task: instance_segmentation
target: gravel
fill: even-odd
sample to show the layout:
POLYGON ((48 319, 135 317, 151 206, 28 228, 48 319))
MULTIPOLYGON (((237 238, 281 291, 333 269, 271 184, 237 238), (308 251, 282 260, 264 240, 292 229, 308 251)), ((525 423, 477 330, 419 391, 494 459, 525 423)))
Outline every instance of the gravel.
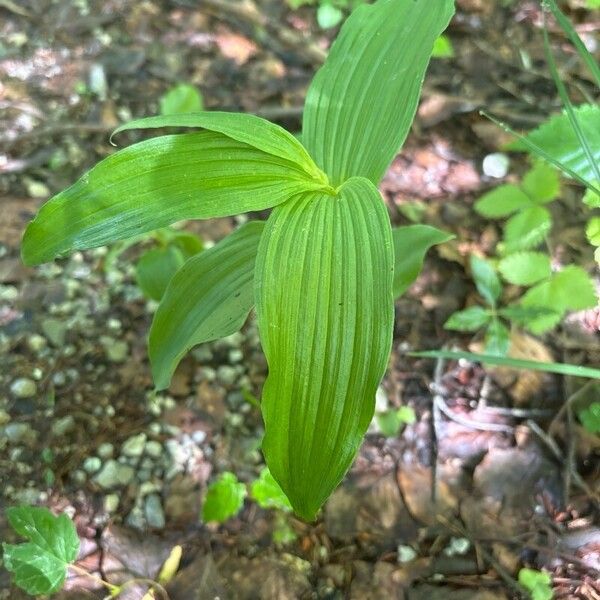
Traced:
POLYGON ((147 523, 152 528, 163 528, 165 525, 165 514, 158 494, 151 494, 146 497, 144 504, 144 511, 147 523))
POLYGON ((37 386, 35 382, 31 379, 27 378, 19 378, 14 380, 10 387, 11 392, 16 398, 21 399, 30 398, 34 397, 37 393, 37 386))
POLYGON ((146 445, 147 437, 146 433, 142 433, 138 434, 127 439, 123 445, 121 451, 122 455, 135 458, 140 457, 144 452, 146 445))
POLYGON ((134 468, 129 465, 119 463, 112 459, 105 463, 101 470, 95 478, 95 480, 99 486, 105 489, 111 489, 120 486, 126 486, 133 480, 135 473, 134 468))

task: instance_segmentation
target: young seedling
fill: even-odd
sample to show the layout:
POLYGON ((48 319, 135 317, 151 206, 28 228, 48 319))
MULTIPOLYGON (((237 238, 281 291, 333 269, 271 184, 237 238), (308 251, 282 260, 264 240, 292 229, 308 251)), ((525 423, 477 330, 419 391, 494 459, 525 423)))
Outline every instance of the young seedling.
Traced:
MULTIPOLYGON (((274 208, 266 223, 249 223, 209 250, 189 259, 172 279, 158 309, 150 333, 149 349, 156 386, 165 389, 179 360, 193 345, 226 336, 242 325, 252 307, 256 306, 260 337, 270 370, 260 403, 266 428, 263 449, 269 469, 299 515, 310 521, 349 469, 374 412, 374 398, 390 354, 394 322, 395 236, 377 186, 407 136, 415 114, 423 80, 435 40, 446 27, 454 11, 454 0, 379 0, 371 5, 360 5, 347 20, 326 61, 308 89, 300 141, 281 128, 255 116, 216 112, 154 117, 130 123, 118 129, 199 128, 200 132, 156 137, 115 153, 43 206, 25 233, 21 253, 26 264, 39 264, 74 251, 101 246, 186 219, 206 219, 274 208)), ((403 289, 411 277, 403 276, 396 289, 403 289)), ((431 243, 410 248, 421 254, 431 243)))

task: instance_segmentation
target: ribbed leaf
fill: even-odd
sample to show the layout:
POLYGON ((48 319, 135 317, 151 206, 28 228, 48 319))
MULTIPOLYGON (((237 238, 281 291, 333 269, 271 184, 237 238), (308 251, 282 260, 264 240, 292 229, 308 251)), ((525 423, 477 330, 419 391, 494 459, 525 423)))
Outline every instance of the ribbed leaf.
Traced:
POLYGON ((372 5, 363 5, 356 9, 346 22, 331 49, 327 61, 314 78, 306 99, 302 140, 318 165, 329 177, 333 185, 339 185, 352 176, 363 176, 377 184, 405 140, 413 121, 424 76, 435 41, 448 24, 454 10, 454 0, 380 0, 372 5))
POLYGON ((421 270, 426 253, 433 246, 454 239, 453 235, 433 227, 425 225, 414 225, 396 228, 392 230, 394 245, 395 260, 394 277, 394 298, 400 297, 417 278, 421 270))
POLYGON ((325 182, 325 178, 301 143, 292 135, 280 126, 254 115, 241 113, 234 113, 214 111, 186 114, 157 116, 132 121, 121 126, 114 132, 112 137, 123 131, 137 129, 147 129, 173 127, 184 128, 200 128, 223 134, 232 139, 250 146, 279 158, 286 159, 300 167, 316 179, 325 182))
POLYGON ((99 246, 143 232, 157 229, 180 220, 219 217, 268 208, 285 201, 300 191, 323 188, 296 164, 257 149, 219 133, 207 132, 164 136, 135 144, 103 160, 71 187, 56 196, 43 206, 26 231, 22 247, 23 260, 29 265, 44 262, 71 251, 99 246))
POLYGON ((323 194, 303 194, 273 211, 261 239, 256 266, 256 304, 262 343, 269 365, 269 375, 263 391, 262 407, 266 430, 263 449, 271 472, 288 497, 295 511, 310 521, 349 468, 373 415, 376 389, 385 371, 391 344, 393 324, 393 244, 388 215, 377 189, 367 179, 355 178, 346 183, 335 197, 323 194))
POLYGON ((233 334, 243 325, 254 303, 253 287, 254 267, 259 240, 264 227, 263 222, 250 222, 237 230, 212 248, 201 253, 187 261, 171 280, 154 317, 149 338, 149 352, 155 384, 159 390, 169 386, 171 377, 180 360, 193 346, 233 334))

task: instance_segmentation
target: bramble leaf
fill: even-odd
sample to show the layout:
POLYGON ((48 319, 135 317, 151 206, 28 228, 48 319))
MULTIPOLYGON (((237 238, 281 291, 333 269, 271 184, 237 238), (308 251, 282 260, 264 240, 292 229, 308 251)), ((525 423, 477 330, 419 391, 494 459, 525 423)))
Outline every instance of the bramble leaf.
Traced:
POLYGON ((215 522, 222 523, 238 514, 242 507, 247 493, 245 484, 239 482, 236 476, 230 472, 225 472, 215 481, 209 485, 202 509, 202 520, 205 522, 215 522))
POLYGON ((529 197, 517 186, 511 184, 507 184, 496 187, 477 201, 474 207, 479 214, 487 218, 500 218, 508 216, 521 209, 531 206, 532 203, 529 197))
POLYGON ((505 356, 508 352, 510 345, 510 332, 506 326, 498 319, 493 319, 487 329, 485 339, 485 354, 493 356, 505 356))
POLYGON ((329 177, 332 185, 338 186, 353 176, 362 176, 377 184, 402 145, 409 131, 415 114, 423 80, 435 41, 449 23, 454 11, 454 0, 437 0, 434 10, 429 0, 378 0, 375 4, 359 6, 346 21, 331 49, 325 64, 317 73, 308 91, 305 107, 302 140, 317 164, 329 177))
POLYGON ((495 306, 502 292, 502 285, 494 268, 490 262, 472 254, 470 261, 471 271, 477 288, 479 293, 486 301, 490 306, 495 306))
POLYGON ((399 298, 417 278, 421 270, 426 253, 433 246, 453 239, 454 235, 448 233, 433 227, 425 225, 414 225, 404 227, 394 228, 392 231, 395 257, 394 276, 394 297, 399 298))
POLYGON ((373 416, 376 391, 387 365, 391 344, 393 324, 393 243, 388 214, 378 190, 367 179, 355 178, 346 183, 335 197, 324 194, 303 194, 274 210, 261 237, 256 267, 256 304, 260 334, 269 367, 269 374, 263 390, 262 408, 266 431, 263 448, 270 471, 289 499, 296 513, 308 521, 314 519, 317 511, 341 480, 352 462, 373 416))
POLYGON ((445 322, 444 327, 445 329, 461 331, 476 331, 488 323, 492 317, 490 311, 480 306, 472 306, 464 310, 452 314, 449 319, 445 322))
POLYGON ((29 541, 18 545, 3 543, 3 555, 5 568, 13 573, 15 584, 31 595, 52 594, 61 589, 65 580, 68 565, 76 560, 79 550, 79 540, 74 524, 65 513, 57 517, 45 508, 22 506, 7 509, 6 514, 9 522, 15 531, 29 541))
POLYGON ((522 183, 522 188, 534 202, 544 204, 553 200, 557 197, 560 191, 560 180, 559 175, 556 169, 544 162, 540 160, 534 166, 524 177, 522 183))
POLYGON ((206 131, 198 133, 162 136, 133 145, 103 160, 71 187, 56 196, 44 205, 26 230, 22 246, 23 260, 28 264, 37 264, 72 251, 95 247, 144 232, 158 229, 177 221, 188 219, 205 219, 268 208, 284 202, 300 192, 324 187, 297 165, 215 132, 206 131))
POLYGON ((243 325, 254 303, 254 266, 258 245, 264 226, 262 222, 254 221, 244 225, 213 247, 188 260, 172 279, 153 319, 149 337, 149 352, 156 389, 164 389, 169 386, 172 375, 181 359, 193 346, 233 334, 243 325))
POLYGON ((539 245, 550 231, 552 226, 552 219, 550 213, 546 208, 539 206, 534 206, 519 212, 508 220, 504 228, 504 241, 503 245, 505 254, 509 254, 521 250, 526 250, 539 245))
POLYGON ((250 495, 257 503, 261 508, 268 509, 273 508, 288 511, 292 509, 291 505, 287 497, 279 485, 275 480, 267 467, 262 469, 258 479, 254 481, 251 485, 250 495))
POLYGON ((546 253, 528 251, 530 252, 518 252, 505 257, 499 262, 498 267, 500 272, 506 281, 515 285, 524 286, 532 285, 544 279, 548 278, 551 274, 551 267, 550 258, 546 253))

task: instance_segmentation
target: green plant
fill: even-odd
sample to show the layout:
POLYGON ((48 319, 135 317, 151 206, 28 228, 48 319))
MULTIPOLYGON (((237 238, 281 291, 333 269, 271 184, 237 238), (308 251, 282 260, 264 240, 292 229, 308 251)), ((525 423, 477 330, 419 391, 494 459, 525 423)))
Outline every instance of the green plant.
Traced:
POLYGON ((403 427, 405 425, 414 423, 416 420, 416 416, 414 410, 406 405, 397 409, 393 409, 376 414, 377 422, 382 433, 388 437, 393 437, 397 435, 403 427))
POLYGON ((202 96, 195 87, 188 84, 180 84, 170 89, 161 97, 159 102, 160 110, 160 114, 164 116, 199 112, 205 109, 202 96))
POLYGON ((160 136, 134 145, 106 158, 71 187, 46 203, 25 231, 21 253, 26 264, 37 264, 74 251, 103 245, 187 219, 205 219, 274 208, 266 224, 244 227, 210 250, 190 259, 170 282, 150 334, 150 354, 157 387, 167 386, 172 367, 191 345, 220 337, 242 322, 255 303, 260 335, 269 367, 261 404, 266 430, 263 449, 269 469, 299 515, 310 521, 350 467, 373 415, 375 393, 387 365, 393 333, 394 236, 377 185, 410 131, 434 42, 447 25, 454 11, 453 0, 420 1, 380 0, 372 5, 360 5, 346 21, 326 61, 310 85, 305 106, 301 142, 281 128, 255 116, 216 112, 154 117, 123 125, 117 131, 171 127, 203 128, 203 132, 160 136), (183 326, 171 338, 173 322, 183 326))
POLYGON ((600 402, 593 402, 587 407, 578 412, 578 417, 580 422, 587 431, 593 434, 600 434, 600 402))
POLYGON ((551 586, 551 578, 549 574, 545 572, 527 568, 523 568, 519 571, 518 580, 519 582, 531 595, 532 600, 552 600, 553 596, 553 592, 551 586))
POLYGON ((208 488, 202 510, 202 519, 205 523, 213 521, 221 523, 238 514, 242 507, 247 494, 246 487, 243 483, 240 483, 235 475, 229 472, 223 472, 216 481, 211 484, 208 488))

